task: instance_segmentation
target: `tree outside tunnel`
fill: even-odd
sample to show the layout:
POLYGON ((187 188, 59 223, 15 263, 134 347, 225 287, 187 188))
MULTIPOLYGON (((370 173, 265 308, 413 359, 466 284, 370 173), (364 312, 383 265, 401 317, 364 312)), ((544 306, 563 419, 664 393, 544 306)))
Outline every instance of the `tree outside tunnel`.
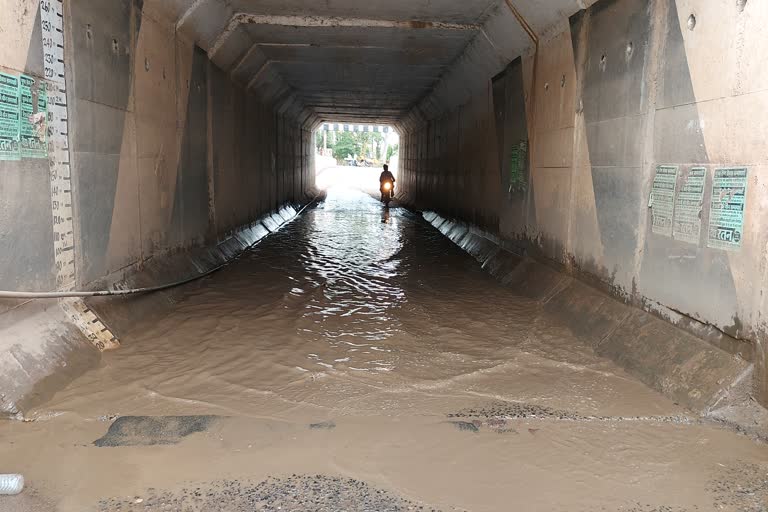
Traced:
POLYGON ((375 165, 389 163, 399 154, 399 137, 393 131, 370 131, 366 129, 361 131, 339 131, 319 130, 316 134, 315 146, 318 153, 327 156, 331 156, 338 162, 354 160, 375 165))

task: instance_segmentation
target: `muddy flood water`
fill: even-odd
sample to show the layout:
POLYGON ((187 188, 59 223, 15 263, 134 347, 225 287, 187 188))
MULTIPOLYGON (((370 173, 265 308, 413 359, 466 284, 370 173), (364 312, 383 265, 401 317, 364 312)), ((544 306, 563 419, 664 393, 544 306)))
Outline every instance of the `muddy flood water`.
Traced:
POLYGON ((0 511, 388 511, 411 510, 472 511, 768 511, 768 447, 698 419, 578 343, 534 302, 520 297, 483 272, 475 261, 415 214, 397 207, 386 211, 376 200, 357 190, 333 189, 326 200, 271 236, 234 265, 184 290, 182 299, 157 320, 138 321, 120 350, 105 355, 100 367, 84 375, 31 414, 36 422, 0 422, 0 472, 24 473, 28 486, 20 497, 0 497, 0 511))

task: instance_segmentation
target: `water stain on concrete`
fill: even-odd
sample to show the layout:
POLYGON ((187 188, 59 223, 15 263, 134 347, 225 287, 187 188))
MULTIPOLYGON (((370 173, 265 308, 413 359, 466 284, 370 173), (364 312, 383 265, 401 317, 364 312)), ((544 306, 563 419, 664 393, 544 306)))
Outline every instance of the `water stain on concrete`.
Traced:
POLYGON ((219 417, 215 416, 124 416, 114 421, 105 436, 97 440, 93 444, 98 447, 152 446, 157 445, 168 445, 177 444, 184 438, 192 434, 207 431, 219 417))

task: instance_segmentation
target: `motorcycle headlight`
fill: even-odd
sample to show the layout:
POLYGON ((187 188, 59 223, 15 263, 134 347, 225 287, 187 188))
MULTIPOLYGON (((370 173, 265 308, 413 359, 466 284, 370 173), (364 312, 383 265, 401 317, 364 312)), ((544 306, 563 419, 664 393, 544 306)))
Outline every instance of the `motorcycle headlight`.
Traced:
POLYGON ((388 189, 389 191, 392 187, 391 183, 387 182, 384 185, 384 189, 388 191, 388 189))

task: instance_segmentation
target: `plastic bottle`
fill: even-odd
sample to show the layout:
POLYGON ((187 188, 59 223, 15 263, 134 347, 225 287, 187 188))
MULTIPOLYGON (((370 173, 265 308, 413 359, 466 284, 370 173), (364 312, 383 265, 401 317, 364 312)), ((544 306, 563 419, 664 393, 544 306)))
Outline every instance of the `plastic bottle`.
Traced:
POLYGON ((24 477, 19 474, 0 474, 0 495, 16 495, 22 492, 24 485, 24 477))

